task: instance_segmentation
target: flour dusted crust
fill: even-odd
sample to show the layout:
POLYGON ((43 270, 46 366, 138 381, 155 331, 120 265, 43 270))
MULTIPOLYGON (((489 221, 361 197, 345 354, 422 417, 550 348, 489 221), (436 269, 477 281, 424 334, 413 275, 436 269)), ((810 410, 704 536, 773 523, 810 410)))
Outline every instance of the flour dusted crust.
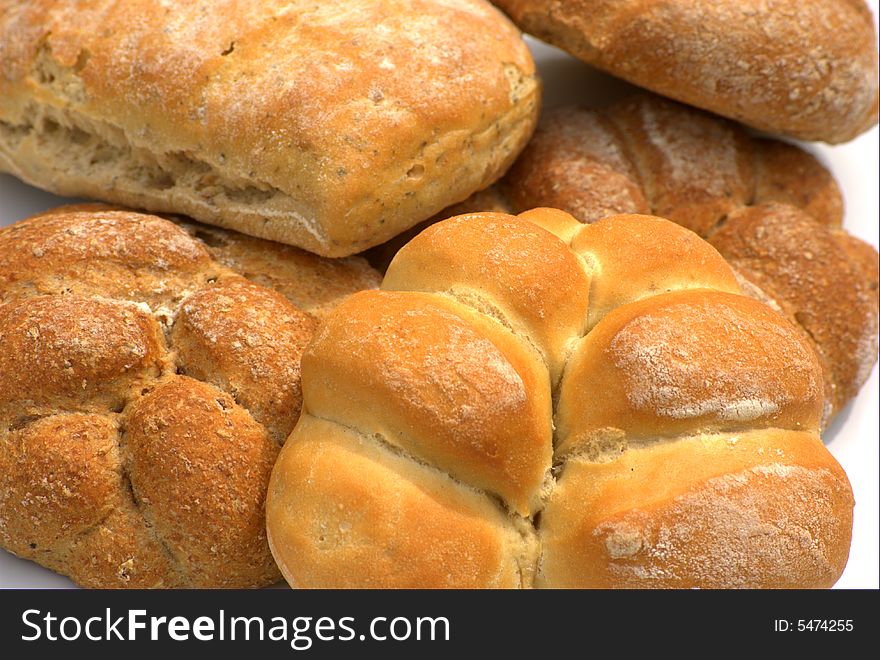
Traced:
POLYGON ((0 169, 59 194, 91 197, 153 211, 174 212, 328 256, 350 255, 383 241, 493 182, 504 172, 530 136, 536 120, 540 92, 533 63, 519 32, 499 11, 483 0, 347 0, 322 4, 300 0, 224 0, 217 2, 139 0, 122 4, 108 0, 33 0, 0 3, 0 169))
POLYGON ((349 293, 377 285, 378 275, 357 258, 328 262, 312 255, 286 261, 282 253, 256 256, 230 231, 179 225, 159 217, 96 205, 81 205, 57 209, 0 229, 0 545, 18 556, 36 561, 88 587, 252 587, 270 584, 280 578, 266 541, 264 510, 265 488, 280 446, 298 419, 301 405, 299 357, 318 324, 310 310, 325 312, 344 295, 338 282, 321 296, 319 282, 337 272, 349 293), (234 250, 236 262, 257 273, 265 257, 284 265, 272 274, 298 305, 277 291, 258 285, 220 262, 211 250, 234 250), (214 248, 195 237, 198 233, 210 238, 214 248))
POLYGON ((848 141, 878 123, 878 60, 876 35, 870 10, 864 0, 701 0, 685 2, 673 0, 492 0, 523 29, 589 63, 647 89, 767 131, 782 133, 798 138, 836 143, 848 141))
POLYGON ((839 578, 848 558, 853 504, 849 481, 818 436, 825 405, 823 371, 806 336, 776 311, 741 293, 735 273, 714 248, 677 224, 653 216, 617 215, 586 226, 559 210, 537 208, 518 217, 488 212, 457 216, 427 228, 400 251, 390 265, 381 290, 354 294, 330 314, 303 356, 303 414, 279 456, 269 484, 267 524, 270 547, 287 581, 295 587, 707 587, 829 587, 839 578), (638 244, 646 246, 644 258, 632 258, 638 244))
POLYGON ((632 447, 615 461, 597 462, 575 457, 566 464, 542 517, 543 554, 538 586, 621 588, 748 588, 758 586, 769 588, 830 587, 837 579, 848 555, 852 519, 845 512, 852 509, 852 495, 845 475, 821 444, 807 434, 769 429, 756 432, 709 434, 661 444, 632 447))
POLYGON ((789 316, 796 319, 813 341, 825 369, 829 386, 829 399, 835 413, 851 400, 867 380, 877 359, 878 348, 876 287, 871 287, 870 271, 848 252, 845 241, 850 241, 873 253, 876 268, 877 253, 870 246, 840 231, 815 229, 815 223, 804 222, 798 209, 787 205, 769 204, 736 210, 709 239, 726 257, 731 264, 774 299, 789 316))
MULTIPOLYGON (((688 227, 713 244, 735 269, 748 293, 774 307, 804 329, 820 356, 825 374, 828 411, 827 422, 857 394, 877 360, 878 256, 875 248, 842 230, 843 198, 834 178, 813 156, 793 145, 774 140, 754 138, 738 125, 654 95, 639 94, 598 110, 568 106, 546 110, 530 143, 500 183, 435 217, 434 222, 455 213, 489 210, 517 213, 544 206, 563 209, 585 224, 618 213, 656 214, 688 227)), ((384 267, 414 231, 373 252, 374 263, 384 267)), ((643 255, 652 245, 642 242, 637 251, 643 255)))

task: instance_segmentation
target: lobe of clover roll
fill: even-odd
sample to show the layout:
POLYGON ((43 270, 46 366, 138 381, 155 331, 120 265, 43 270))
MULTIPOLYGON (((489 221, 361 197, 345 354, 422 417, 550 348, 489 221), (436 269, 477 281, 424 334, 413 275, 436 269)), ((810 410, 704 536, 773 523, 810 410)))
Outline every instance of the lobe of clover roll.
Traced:
POLYGON ((815 433, 774 429, 760 429, 738 433, 698 434, 669 442, 631 447, 616 459, 600 462, 578 457, 569 459, 542 515, 540 535, 543 553, 536 585, 565 588, 824 588, 834 585, 847 563, 852 522, 853 496, 846 475, 815 433))
POLYGON ((731 294, 706 290, 675 291, 620 307, 604 318, 577 347, 561 385, 556 419, 559 438, 558 451, 571 452, 610 433, 623 433, 630 439, 669 438, 692 432, 741 430, 768 427, 818 432, 823 410, 824 394, 818 359, 805 338, 784 317, 755 300, 731 294))
POLYGON ((457 480, 499 496, 513 509, 525 516, 539 505, 539 490, 550 466, 552 447, 550 386, 547 371, 536 355, 502 325, 453 300, 432 294, 409 292, 362 292, 346 300, 321 328, 302 358, 304 412, 359 430, 445 472, 457 480))
POLYGON ((500 213, 480 213, 461 216, 428 227, 399 251, 388 269, 382 286, 384 290, 436 292, 456 299, 498 320, 538 351, 549 368, 552 382, 556 382, 561 373, 572 339, 584 334, 591 282, 581 260, 563 245, 558 237, 546 229, 500 213))
POLYGON ((491 499, 433 468, 392 452, 352 429, 304 414, 280 455, 269 486, 267 501, 269 543, 283 575, 294 588, 515 588, 531 583, 537 550, 533 542, 523 538, 506 513, 491 499))

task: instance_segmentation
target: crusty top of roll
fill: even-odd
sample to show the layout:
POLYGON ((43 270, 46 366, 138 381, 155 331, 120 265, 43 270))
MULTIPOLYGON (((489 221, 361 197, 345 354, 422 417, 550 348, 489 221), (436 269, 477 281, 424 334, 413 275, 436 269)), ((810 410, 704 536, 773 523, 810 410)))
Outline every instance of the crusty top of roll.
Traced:
MULTIPOLYGON (((433 222, 458 214, 490 210, 517 214, 540 205, 563 209, 585 224, 619 213, 655 213, 690 228, 711 242, 736 270, 748 293, 779 309, 804 330, 819 354, 826 377, 827 423, 860 391, 878 357, 878 255, 875 247, 843 231, 843 196, 831 173, 810 153, 782 141, 755 137, 735 123, 655 95, 637 94, 600 109, 566 106, 546 110, 531 141, 501 182, 434 217, 433 222)), ((373 251, 370 258, 382 269, 420 226, 373 251)), ((642 244, 638 252, 652 249, 642 244)))
POLYGON ((283 254, 253 253, 230 232, 187 225, 187 229, 159 217, 96 205, 63 207, 0 229, 0 545, 18 555, 38 562, 88 587, 251 587, 269 584, 280 577, 268 550, 264 528, 264 491, 279 447, 297 421, 301 409, 300 356, 318 323, 309 310, 325 311, 347 294, 377 285, 378 277, 362 260, 352 258, 326 263, 313 255, 287 260, 283 254), (280 265, 271 276, 291 298, 242 277, 272 257, 280 265), (242 274, 220 263, 212 251, 234 248, 242 274), (345 286, 333 285, 322 296, 318 284, 336 272, 345 286), (196 237, 202 233, 214 247, 196 237))
POLYGON ((279 456, 268 488, 267 520, 270 548, 289 584, 300 587, 828 587, 840 576, 848 556, 853 499, 847 477, 818 437, 824 406, 824 383, 817 356, 803 334, 776 311, 741 293, 736 275, 712 246, 673 222, 651 216, 617 215, 586 226, 561 211, 537 208, 518 217, 488 212, 454 217, 427 228, 396 254, 380 290, 354 294, 327 318, 303 356, 303 414, 279 456))
POLYGON ((523 29, 608 72, 653 91, 767 131, 782 133, 801 139, 836 143, 848 141, 878 123, 878 52, 873 17, 864 0, 696 0, 493 0, 523 29))
POLYGON ((334 2, 223 0, 211 3, 138 0, 122 4, 111 0, 39 0, 6 5, 0 23, 0 168, 35 184, 63 194, 93 197, 149 210, 178 213, 329 256, 349 255, 383 241, 497 179, 529 138, 536 119, 539 90, 532 59, 516 28, 497 9, 482 0, 345 0, 334 2))
POLYGON ((737 271, 806 331, 824 364, 831 415, 840 411, 859 391, 877 358, 877 250, 842 231, 843 197, 832 175, 810 154, 791 144, 753 137, 736 124, 656 96, 641 93, 599 110, 567 106, 546 111, 533 139, 500 185, 514 211, 550 204, 570 212, 583 222, 592 222, 612 213, 657 213, 695 231, 712 243, 737 271))

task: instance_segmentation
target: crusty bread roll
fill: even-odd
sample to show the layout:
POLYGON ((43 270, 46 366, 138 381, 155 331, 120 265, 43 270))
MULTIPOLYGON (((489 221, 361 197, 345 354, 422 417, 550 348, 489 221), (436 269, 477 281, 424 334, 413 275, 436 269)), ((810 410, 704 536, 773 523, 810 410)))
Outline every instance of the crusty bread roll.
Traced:
POLYGON ((86 205, 58 209, 0 229, 0 546, 68 576, 80 585, 92 587, 252 587, 270 584, 280 578, 265 540, 264 493, 278 449, 298 419, 300 407, 299 359, 317 324, 309 310, 325 311, 346 294, 378 285, 378 275, 359 258, 330 261, 307 254, 255 251, 229 231, 188 226, 194 234, 210 236, 211 248, 172 222, 149 215, 86 205), (277 260, 270 285, 279 284, 279 293, 242 277, 261 270, 265 259, 277 260), (222 265, 210 250, 224 251, 240 272, 222 265))
POLYGON ((593 65, 647 89, 767 131, 786 134, 797 138, 835 143, 848 141, 878 123, 878 56, 876 34, 870 9, 863 0, 651 0, 493 0, 523 29, 593 65))
POLYGON ((266 502, 269 545, 285 578, 293 587, 830 587, 840 575, 849 555, 853 500, 847 477, 818 437, 824 404, 823 375, 814 351, 799 330, 771 308, 741 293, 735 274, 713 247, 685 228, 653 216, 617 215, 587 226, 559 210, 537 209, 517 217, 496 213, 458 216, 427 228, 396 255, 379 290, 354 294, 329 315, 302 357, 303 414, 273 468, 266 502))
POLYGON ((142 0, 29 0, 3 4, 0 13, 0 169, 54 193, 95 198, 149 210, 177 213, 328 256, 349 255, 386 240, 499 178, 535 128, 540 88, 530 54, 517 29, 485 0, 342 0, 320 3, 297 0, 219 0, 214 2, 142 0))
MULTIPOLYGON (((593 222, 608 215, 623 213, 655 213, 693 230, 713 244, 744 279, 748 292, 776 307, 804 329, 819 354, 825 373, 829 420, 857 394, 877 360, 878 258, 876 249, 842 230, 843 198, 833 177, 814 157, 791 144, 753 137, 736 124, 654 95, 644 94, 627 98, 599 111, 569 106, 546 110, 530 143, 501 182, 437 216, 437 220, 462 212, 494 210, 516 213, 543 205, 565 210, 583 222, 593 222)), ((374 264, 384 268, 402 244, 422 226, 374 252, 374 264)))

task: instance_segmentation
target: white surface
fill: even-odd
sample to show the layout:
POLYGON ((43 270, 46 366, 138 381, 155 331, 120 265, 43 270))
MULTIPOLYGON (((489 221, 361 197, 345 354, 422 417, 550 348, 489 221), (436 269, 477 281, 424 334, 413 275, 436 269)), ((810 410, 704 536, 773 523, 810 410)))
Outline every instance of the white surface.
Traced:
MULTIPOLYGON (((878 489, 878 371, 875 365, 870 379, 856 400, 845 409, 825 436, 826 445, 846 470, 854 489, 856 502, 852 547, 848 564, 837 588, 879 588, 878 567, 880 560, 878 545, 878 503, 880 496, 878 489)), ((802 145, 818 156, 835 175, 843 190, 847 208, 845 226, 850 232, 874 245, 878 246, 878 132, 876 128, 848 144, 832 147, 821 145, 802 145)), ((534 41, 529 41, 545 82, 544 106, 550 106, 573 102, 592 104, 603 103, 631 89, 626 85, 601 74, 556 50, 534 41)), ((67 201, 32 188, 6 175, 0 175, 0 227, 67 201)), ((70 581, 30 562, 21 560, 0 549, 0 587, 73 587, 70 581)), ((870 4, 876 15, 877 0, 871 0, 870 4)))

